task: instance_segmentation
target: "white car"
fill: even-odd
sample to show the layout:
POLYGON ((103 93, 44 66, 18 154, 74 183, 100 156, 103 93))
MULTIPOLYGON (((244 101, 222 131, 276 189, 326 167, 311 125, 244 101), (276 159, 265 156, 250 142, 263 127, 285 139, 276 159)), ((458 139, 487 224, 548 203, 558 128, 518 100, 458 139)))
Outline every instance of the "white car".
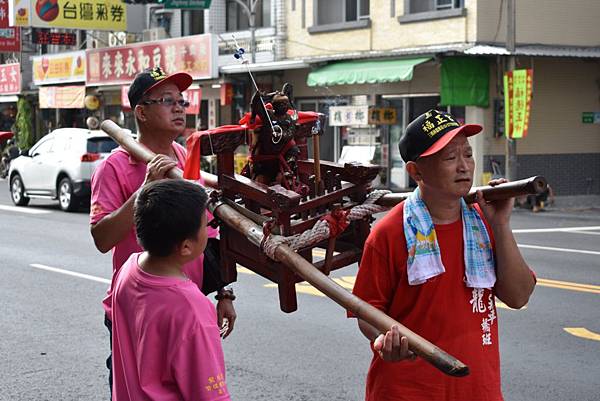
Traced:
POLYGON ((80 128, 61 128, 53 131, 41 139, 31 148, 27 154, 22 155, 11 161, 9 173, 9 183, 12 201, 15 205, 26 206, 32 198, 57 199, 63 211, 73 211, 79 208, 82 203, 89 202, 91 190, 91 175, 100 162, 108 156, 112 150, 118 146, 116 142, 102 131, 96 131, 80 128))

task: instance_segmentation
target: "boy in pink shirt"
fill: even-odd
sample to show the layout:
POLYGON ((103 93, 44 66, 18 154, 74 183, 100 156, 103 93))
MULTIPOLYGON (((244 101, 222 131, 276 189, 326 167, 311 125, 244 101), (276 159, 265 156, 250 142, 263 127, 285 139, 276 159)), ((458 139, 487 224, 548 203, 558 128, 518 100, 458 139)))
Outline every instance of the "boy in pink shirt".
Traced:
POLYGON ((132 254, 115 276, 112 295, 113 353, 113 401, 186 400, 230 400, 225 381, 225 367, 216 312, 212 303, 184 273, 184 265, 202 254, 207 243, 206 212, 207 195, 201 186, 182 180, 159 180, 144 186, 135 201, 134 218, 137 237, 145 252, 132 254))

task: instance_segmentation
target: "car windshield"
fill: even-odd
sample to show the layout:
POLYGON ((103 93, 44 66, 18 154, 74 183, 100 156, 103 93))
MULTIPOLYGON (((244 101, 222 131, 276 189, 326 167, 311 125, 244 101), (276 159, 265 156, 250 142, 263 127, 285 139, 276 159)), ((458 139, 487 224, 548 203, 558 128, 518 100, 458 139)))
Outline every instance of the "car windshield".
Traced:
POLYGON ((88 139, 87 144, 87 153, 110 153, 113 149, 117 147, 118 145, 112 138, 108 137, 97 137, 88 139))

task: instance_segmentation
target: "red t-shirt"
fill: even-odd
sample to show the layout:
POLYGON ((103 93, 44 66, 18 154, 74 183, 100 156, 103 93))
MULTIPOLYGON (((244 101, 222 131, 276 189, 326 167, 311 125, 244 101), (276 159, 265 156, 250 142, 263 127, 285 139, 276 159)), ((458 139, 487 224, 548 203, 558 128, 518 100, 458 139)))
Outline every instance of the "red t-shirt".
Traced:
POLYGON ((391 210, 374 228, 366 243, 353 293, 469 366, 470 373, 467 377, 457 378, 446 375, 421 358, 393 363, 385 362, 375 352, 372 360, 367 378, 366 401, 428 400, 443 401, 502 401, 498 344, 498 329, 494 293, 490 290, 480 290, 466 287, 464 280, 465 269, 462 219, 450 224, 435 225, 442 259, 446 272, 420 285, 408 286, 406 262, 407 250, 403 227, 403 202, 391 210))

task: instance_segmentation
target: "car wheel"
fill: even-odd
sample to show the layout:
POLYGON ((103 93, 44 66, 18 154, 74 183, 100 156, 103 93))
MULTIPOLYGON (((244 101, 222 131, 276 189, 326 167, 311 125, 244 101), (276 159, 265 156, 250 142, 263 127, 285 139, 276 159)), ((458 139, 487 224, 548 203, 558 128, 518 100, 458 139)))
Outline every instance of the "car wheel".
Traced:
POLYGON ((13 203, 17 206, 25 206, 29 203, 30 199, 25 194, 24 186, 21 178, 19 174, 15 174, 11 179, 10 183, 11 197, 13 203))
POLYGON ((60 208, 64 211, 70 212, 75 210, 79 207, 80 201, 73 193, 73 186, 71 181, 67 176, 60 181, 58 188, 58 197, 60 205, 60 208))

